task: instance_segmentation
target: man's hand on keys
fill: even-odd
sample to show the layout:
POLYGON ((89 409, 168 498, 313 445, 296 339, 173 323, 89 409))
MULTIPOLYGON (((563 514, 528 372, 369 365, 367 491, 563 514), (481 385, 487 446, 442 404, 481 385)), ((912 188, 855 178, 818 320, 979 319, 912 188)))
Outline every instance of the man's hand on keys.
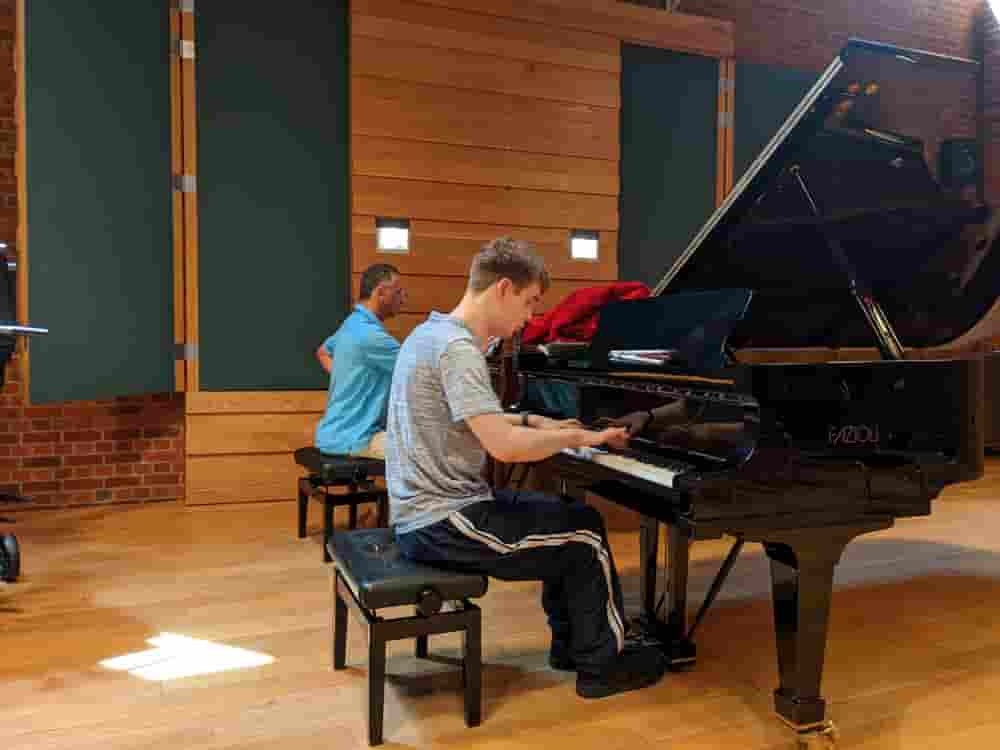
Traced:
POLYGON ((601 430, 591 430, 583 429, 575 431, 574 435, 577 439, 573 447, 594 447, 606 444, 611 445, 615 447, 626 444, 628 435, 627 429, 623 427, 612 427, 601 430))

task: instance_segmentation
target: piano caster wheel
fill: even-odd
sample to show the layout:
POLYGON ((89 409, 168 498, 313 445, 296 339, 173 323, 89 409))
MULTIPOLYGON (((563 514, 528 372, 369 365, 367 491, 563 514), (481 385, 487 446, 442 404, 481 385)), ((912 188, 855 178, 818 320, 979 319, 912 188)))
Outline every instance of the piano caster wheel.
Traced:
POLYGON ((832 721, 826 721, 820 726, 807 730, 798 732, 797 743, 798 750, 832 750, 836 748, 839 737, 839 731, 832 721))

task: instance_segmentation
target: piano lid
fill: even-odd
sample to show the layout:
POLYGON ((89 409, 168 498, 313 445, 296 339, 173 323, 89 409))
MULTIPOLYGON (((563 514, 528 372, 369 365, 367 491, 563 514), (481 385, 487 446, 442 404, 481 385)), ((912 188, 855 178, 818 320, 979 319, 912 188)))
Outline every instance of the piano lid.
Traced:
POLYGON ((655 294, 714 288, 747 288, 755 291, 755 300, 733 343, 736 347, 872 346, 876 327, 861 300, 876 305, 905 347, 943 344, 964 332, 989 310, 997 296, 1000 251, 993 251, 994 238, 1000 233, 1000 217, 960 190, 947 188, 937 174, 940 150, 950 139, 975 137, 978 62, 859 40, 851 40, 824 72, 655 288, 655 294))

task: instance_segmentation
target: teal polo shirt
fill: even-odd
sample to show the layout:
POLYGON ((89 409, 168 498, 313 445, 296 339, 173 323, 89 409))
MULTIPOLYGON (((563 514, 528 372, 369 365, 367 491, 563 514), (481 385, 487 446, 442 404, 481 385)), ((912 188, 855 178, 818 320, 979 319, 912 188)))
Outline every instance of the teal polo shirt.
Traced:
POLYGON ((323 453, 345 454, 364 450, 375 433, 385 429, 385 417, 393 370, 400 347, 399 343, 386 330, 379 318, 362 306, 358 304, 338 330, 325 341, 323 347, 333 357, 326 410, 316 429, 315 445, 323 453))

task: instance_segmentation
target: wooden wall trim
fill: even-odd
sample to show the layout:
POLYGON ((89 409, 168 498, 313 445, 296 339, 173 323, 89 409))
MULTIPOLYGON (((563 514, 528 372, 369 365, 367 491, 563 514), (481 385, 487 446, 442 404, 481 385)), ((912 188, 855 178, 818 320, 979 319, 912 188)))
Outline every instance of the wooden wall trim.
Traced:
POLYGON ((716 206, 720 206, 732 188, 733 174, 734 120, 735 62, 733 58, 724 58, 719 61, 718 122, 717 131, 716 201, 716 206))
MULTIPOLYGON (((200 391, 198 345, 200 340, 199 313, 199 248, 198 225, 198 192, 182 192, 184 244, 183 266, 184 286, 184 328, 185 342, 194 347, 194 354, 188 353, 185 363, 185 387, 188 392, 200 391)), ((184 174, 197 177, 197 110, 196 87, 196 59, 180 58, 180 87, 182 114, 182 166, 184 174)), ((195 21, 193 13, 181 13, 181 39, 195 43, 195 21)))
MULTIPOLYGON (((184 198, 182 192, 172 189, 173 262, 173 330, 175 346, 182 346, 186 341, 186 286, 185 279, 186 251, 184 219, 184 198)), ((172 51, 170 66, 171 130, 171 172, 175 175, 183 173, 184 167, 183 143, 184 109, 182 80, 183 76, 181 57, 172 51)), ((175 359, 174 368, 175 391, 182 392, 187 389, 187 362, 183 359, 175 359)), ((182 32, 182 14, 179 8, 172 7, 170 13, 170 28, 171 38, 180 39, 182 32)))
MULTIPOLYGON (((28 254, 29 250, 27 212, 26 129, 26 115, 25 98, 26 92, 25 69, 25 0, 17 0, 16 10, 15 55, 15 112, 16 140, 15 165, 17 206, 16 247, 18 268, 15 279, 17 296, 15 313, 20 324, 30 324, 28 300, 28 254)), ((24 404, 30 404, 30 349, 26 337, 18 337, 17 348, 18 356, 21 360, 21 373, 20 377, 21 399, 24 404)))
POLYGON ((729 80, 728 89, 728 100, 726 104, 729 120, 724 148, 726 159, 724 178, 724 198, 731 192, 734 185, 734 154, 735 132, 736 125, 735 120, 735 88, 737 84, 736 79, 736 61, 734 57, 729 57, 724 60, 727 70, 727 76, 729 80))

